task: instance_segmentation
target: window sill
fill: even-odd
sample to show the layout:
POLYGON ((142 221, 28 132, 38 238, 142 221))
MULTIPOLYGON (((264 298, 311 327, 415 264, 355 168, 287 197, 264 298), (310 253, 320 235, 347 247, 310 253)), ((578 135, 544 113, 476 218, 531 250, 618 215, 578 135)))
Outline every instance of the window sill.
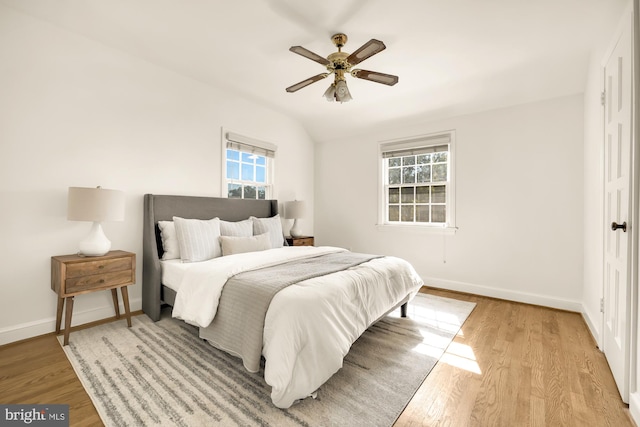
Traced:
POLYGON ((425 234, 454 235, 459 228, 452 226, 443 226, 421 225, 411 225, 405 224, 401 225, 397 224, 376 224, 377 231, 388 232, 403 232, 425 234))

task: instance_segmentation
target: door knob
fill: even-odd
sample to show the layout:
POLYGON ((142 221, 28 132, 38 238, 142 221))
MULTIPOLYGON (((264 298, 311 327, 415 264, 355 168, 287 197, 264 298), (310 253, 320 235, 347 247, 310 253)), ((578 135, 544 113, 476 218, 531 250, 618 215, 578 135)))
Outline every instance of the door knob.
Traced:
POLYGON ((627 224, 626 221, 621 224, 617 224, 616 222, 612 222, 611 227, 612 231, 616 231, 618 229, 622 229, 623 232, 626 232, 627 228, 627 224))

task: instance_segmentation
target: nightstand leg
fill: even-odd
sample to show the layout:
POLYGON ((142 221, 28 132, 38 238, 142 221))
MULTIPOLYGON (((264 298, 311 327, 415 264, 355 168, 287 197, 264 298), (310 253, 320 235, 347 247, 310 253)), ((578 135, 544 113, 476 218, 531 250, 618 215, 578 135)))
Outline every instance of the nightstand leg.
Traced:
POLYGON ((72 296, 66 298, 65 319, 64 341, 64 345, 68 345, 69 341, 69 332, 70 334, 72 316, 74 297, 72 296))
POLYGON ((60 332, 62 318, 62 314, 64 306, 64 298, 62 298, 58 297, 57 311, 56 320, 56 327, 55 332, 57 336, 60 332))
POLYGON ((116 288, 111 289, 111 290, 113 301, 115 311, 115 315, 118 320, 120 317, 119 306, 117 292, 117 288, 116 288))
POLYGON ((128 291, 126 286, 120 287, 121 291, 127 320, 128 327, 132 327, 131 321, 131 317, 129 304, 128 291))

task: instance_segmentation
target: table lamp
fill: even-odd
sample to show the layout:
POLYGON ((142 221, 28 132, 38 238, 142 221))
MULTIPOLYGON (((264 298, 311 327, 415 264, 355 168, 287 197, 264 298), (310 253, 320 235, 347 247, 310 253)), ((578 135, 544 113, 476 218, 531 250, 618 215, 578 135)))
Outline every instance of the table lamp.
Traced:
POLYGON ((73 221, 89 221, 93 222, 89 235, 79 243, 79 254, 86 256, 101 256, 106 254, 111 249, 111 243, 102 230, 101 222, 106 221, 120 221, 124 220, 124 192, 117 190, 104 189, 99 186, 95 188, 73 187, 69 187, 68 196, 68 204, 67 219, 73 221))
POLYGON ((285 219, 293 219, 294 221, 293 225, 290 231, 290 235, 293 237, 302 237, 302 232, 298 223, 298 219, 302 218, 305 214, 305 205, 303 201, 296 201, 290 201, 285 203, 285 219))

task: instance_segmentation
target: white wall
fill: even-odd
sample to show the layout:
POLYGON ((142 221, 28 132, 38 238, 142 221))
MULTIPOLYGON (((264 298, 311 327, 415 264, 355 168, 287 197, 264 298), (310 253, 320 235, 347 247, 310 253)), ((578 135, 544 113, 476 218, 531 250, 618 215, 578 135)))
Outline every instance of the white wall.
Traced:
MULTIPOLYGON (((126 194, 126 221, 117 223, 104 223, 104 229, 114 248, 135 252, 138 256, 137 284, 129 290, 133 310, 140 309, 143 193, 220 196, 221 128, 278 144, 275 175, 276 197, 282 200, 307 199, 313 209, 313 143, 299 125, 286 117, 230 94, 223 89, 211 87, 4 7, 0 5, 0 222, 1 226, 0 253, 0 344, 53 331, 56 308, 56 295, 50 288, 50 256, 77 252, 76 244, 89 232, 90 223, 66 221, 67 187, 72 186, 98 186, 124 190, 126 194)), ((76 297, 73 325, 114 315, 109 292, 76 297)), ((313 217, 309 216, 302 224, 304 233, 313 234, 313 217)))
POLYGON ((394 128, 315 146, 316 243, 348 247, 354 250, 399 256, 410 261, 428 285, 579 311, 582 294, 583 267, 583 100, 581 94, 557 99, 439 121, 394 128), (377 144, 381 141, 436 132, 451 129, 456 131, 456 175, 457 233, 453 236, 379 231, 376 225, 378 200, 377 187, 378 171, 377 144))

